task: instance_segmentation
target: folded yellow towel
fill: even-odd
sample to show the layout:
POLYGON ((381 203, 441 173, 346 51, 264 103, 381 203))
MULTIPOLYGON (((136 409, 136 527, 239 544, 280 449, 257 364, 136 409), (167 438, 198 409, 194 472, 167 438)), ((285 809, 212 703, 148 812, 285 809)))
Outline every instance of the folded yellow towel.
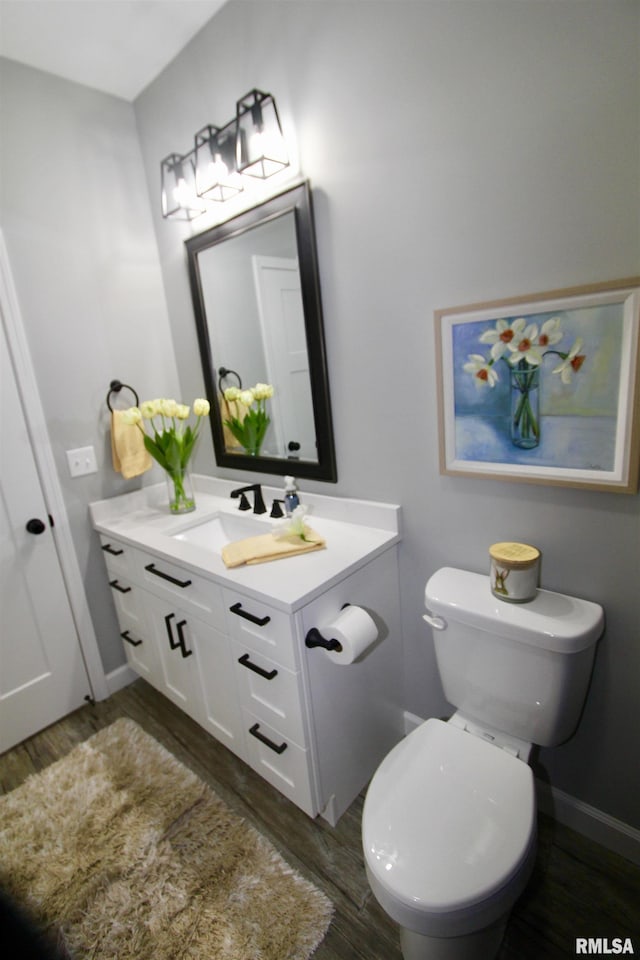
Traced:
POLYGON ((239 566, 245 564, 255 564, 283 558, 320 549, 325 547, 325 541, 317 534, 307 528, 305 532, 306 540, 302 540, 297 534, 278 539, 272 534, 260 535, 227 544, 222 550, 222 557, 225 564, 228 568, 239 566))
POLYGON ((121 473, 125 479, 136 477, 150 469, 152 465, 152 459, 145 447, 143 437, 137 426, 128 424, 123 420, 125 411, 121 410, 113 410, 111 416, 111 436, 112 458, 114 470, 121 473))

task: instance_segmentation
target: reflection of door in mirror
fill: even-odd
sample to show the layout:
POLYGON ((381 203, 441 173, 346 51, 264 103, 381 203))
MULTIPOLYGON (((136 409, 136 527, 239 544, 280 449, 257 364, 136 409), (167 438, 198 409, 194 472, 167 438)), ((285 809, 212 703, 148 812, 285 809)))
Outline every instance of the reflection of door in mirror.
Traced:
POLYGON ((300 279, 297 259, 276 257, 253 256, 253 265, 257 300, 269 382, 278 385, 273 400, 273 421, 277 450, 280 455, 312 460, 316 458, 315 433, 300 279))

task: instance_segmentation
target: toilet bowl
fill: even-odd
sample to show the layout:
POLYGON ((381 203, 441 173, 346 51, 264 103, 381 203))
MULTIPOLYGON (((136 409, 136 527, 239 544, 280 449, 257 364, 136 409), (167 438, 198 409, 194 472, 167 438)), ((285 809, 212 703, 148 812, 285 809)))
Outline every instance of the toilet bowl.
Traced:
POLYGON ((498 948, 511 907, 525 887, 535 862, 536 816, 533 776, 528 765, 508 752, 452 724, 431 718, 396 745, 380 765, 368 788, 363 815, 363 843, 367 876, 376 900, 400 926, 404 960, 488 960, 498 948))
POLYGON ((596 645, 604 624, 603 608, 591 602, 543 590, 529 604, 507 604, 492 595, 487 576, 444 567, 431 577, 424 592, 428 612, 424 619, 433 627, 436 658, 445 696, 458 711, 447 721, 428 719, 395 746, 375 772, 367 792, 361 823, 366 872, 373 894, 388 915, 399 924, 403 960, 490 960, 496 956, 511 908, 524 889, 534 866, 536 843, 536 811, 533 774, 527 762, 532 744, 552 746, 565 741, 575 730, 586 694, 596 645))

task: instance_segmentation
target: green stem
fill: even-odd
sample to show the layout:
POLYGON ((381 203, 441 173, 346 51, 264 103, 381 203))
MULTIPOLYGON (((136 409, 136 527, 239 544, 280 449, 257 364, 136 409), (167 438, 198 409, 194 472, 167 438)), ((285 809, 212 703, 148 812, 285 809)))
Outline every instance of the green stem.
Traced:
POLYGON ((167 471, 173 485, 173 497, 170 497, 170 501, 169 505, 171 513, 179 513, 188 511, 195 508, 195 501, 192 497, 187 495, 184 484, 184 480, 186 472, 186 468, 172 471, 167 471))
POLYGON ((512 378, 513 384, 519 391, 521 395, 513 415, 513 431, 521 440, 530 441, 532 437, 538 440, 540 435, 539 426, 531 404, 530 394, 532 390, 537 389, 538 385, 535 378, 539 375, 538 367, 531 368, 525 360, 520 360, 517 369, 512 371, 512 378))

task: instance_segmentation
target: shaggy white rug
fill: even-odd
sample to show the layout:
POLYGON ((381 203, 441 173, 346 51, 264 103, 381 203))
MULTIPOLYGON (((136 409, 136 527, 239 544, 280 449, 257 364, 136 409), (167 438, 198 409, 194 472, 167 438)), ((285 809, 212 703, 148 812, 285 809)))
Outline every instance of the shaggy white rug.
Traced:
POLYGON ((69 754, 0 799, 0 885, 39 918, 77 960, 301 960, 307 960, 327 932, 333 909, 329 900, 288 865, 270 843, 231 810, 190 771, 132 721, 123 718, 80 745, 69 754))

